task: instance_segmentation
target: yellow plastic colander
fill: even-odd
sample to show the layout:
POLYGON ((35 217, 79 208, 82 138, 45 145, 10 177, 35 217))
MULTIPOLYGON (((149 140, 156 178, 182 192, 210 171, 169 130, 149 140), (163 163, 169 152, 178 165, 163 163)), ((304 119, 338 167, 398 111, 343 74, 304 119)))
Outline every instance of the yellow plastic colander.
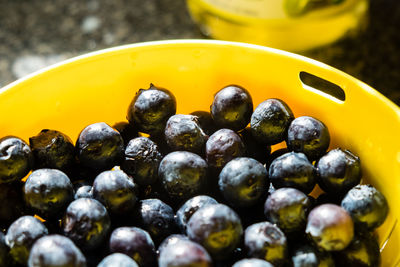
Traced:
POLYGON ((390 208, 389 216, 384 224, 378 230, 379 238, 382 251, 382 266, 397 266, 400 259, 400 228, 397 224, 400 213, 400 149, 400 109, 394 104, 375 90, 358 80, 340 71, 319 62, 297 55, 282 51, 255 45, 220 41, 192 40, 174 40, 134 44, 108 49, 73 58, 40 71, 0 89, 0 136, 11 135, 18 136, 26 140, 45 128, 56 129, 76 139, 80 131, 89 124, 102 121, 111 125, 116 122, 125 120, 128 105, 139 88, 148 88, 150 83, 170 89, 176 97, 178 105, 177 113, 187 113, 197 110, 208 110, 216 91, 229 84, 238 84, 249 90, 253 98, 254 107, 267 98, 281 98, 291 107, 295 116, 310 115, 322 120, 329 128, 331 135, 331 148, 340 147, 349 149, 360 157, 363 169, 363 181, 371 183, 379 189, 387 198, 390 208), (346 95, 343 101, 302 83, 299 75, 304 72, 323 78, 341 87, 346 95))

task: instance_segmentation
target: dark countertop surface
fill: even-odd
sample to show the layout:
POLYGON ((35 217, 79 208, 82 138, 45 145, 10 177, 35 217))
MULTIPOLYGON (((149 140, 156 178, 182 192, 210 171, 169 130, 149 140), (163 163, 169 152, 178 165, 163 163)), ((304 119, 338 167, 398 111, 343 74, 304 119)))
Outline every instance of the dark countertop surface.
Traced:
MULTIPOLYGON (((0 0, 0 87, 5 85, 33 71, 58 61, 91 51, 124 44, 146 41, 172 39, 204 38, 190 18, 183 0, 72 0, 0 0)), ((396 0, 371 0, 369 22, 367 29, 356 38, 342 40, 332 45, 309 52, 305 55, 333 66, 365 82, 379 91, 400 106, 400 2, 396 0)))

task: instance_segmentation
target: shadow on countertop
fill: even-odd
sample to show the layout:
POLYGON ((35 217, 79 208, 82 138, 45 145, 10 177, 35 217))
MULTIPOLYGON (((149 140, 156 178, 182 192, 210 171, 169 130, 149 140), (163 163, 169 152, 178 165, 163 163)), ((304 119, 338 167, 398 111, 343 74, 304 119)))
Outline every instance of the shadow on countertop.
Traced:
MULTIPOLYGON (((189 17, 183 0, 115 0, 111 1, 101 0, 67 0, 0 0, 0 87, 40 68, 83 53, 124 44, 154 40, 177 39, 204 38, 189 17)), ((379 91, 400 106, 400 2, 392 0, 371 0, 370 9, 370 21, 367 29, 356 38, 348 38, 326 47, 307 52, 305 55, 333 66, 365 82, 379 91)))

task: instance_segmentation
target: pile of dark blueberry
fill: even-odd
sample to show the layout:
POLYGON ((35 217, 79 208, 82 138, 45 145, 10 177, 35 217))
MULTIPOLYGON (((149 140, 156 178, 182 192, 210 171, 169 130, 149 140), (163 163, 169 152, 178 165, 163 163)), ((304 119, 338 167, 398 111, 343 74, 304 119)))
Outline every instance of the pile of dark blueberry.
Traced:
POLYGON ((122 266, 159 267, 232 266, 236 267, 289 266, 380 266, 380 250, 374 230, 383 223, 388 213, 388 205, 384 196, 371 185, 359 185, 362 177, 360 159, 349 150, 338 148, 328 151, 331 136, 323 122, 310 116, 295 117, 289 106, 281 99, 267 99, 254 109, 252 99, 247 89, 234 85, 227 86, 216 93, 209 112, 197 111, 189 115, 176 114, 176 99, 170 91, 151 85, 149 89, 139 91, 128 108, 127 122, 119 122, 112 127, 102 122, 91 124, 82 130, 75 144, 64 134, 56 130, 44 130, 29 139, 29 145, 19 138, 11 136, 0 138, 0 223, 3 230, 0 234, 0 266, 122 266), (287 147, 271 152, 271 146, 280 143, 287 147), (325 191, 316 198, 318 187, 325 191))

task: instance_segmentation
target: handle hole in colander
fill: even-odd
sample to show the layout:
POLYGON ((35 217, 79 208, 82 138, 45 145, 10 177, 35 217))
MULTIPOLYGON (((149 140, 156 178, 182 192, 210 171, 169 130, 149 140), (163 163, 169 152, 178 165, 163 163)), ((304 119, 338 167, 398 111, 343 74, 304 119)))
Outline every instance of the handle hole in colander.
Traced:
POLYGON ((329 95, 339 100, 344 101, 345 101, 345 93, 343 89, 339 86, 329 81, 309 73, 304 71, 301 71, 299 75, 301 82, 305 85, 329 95))

